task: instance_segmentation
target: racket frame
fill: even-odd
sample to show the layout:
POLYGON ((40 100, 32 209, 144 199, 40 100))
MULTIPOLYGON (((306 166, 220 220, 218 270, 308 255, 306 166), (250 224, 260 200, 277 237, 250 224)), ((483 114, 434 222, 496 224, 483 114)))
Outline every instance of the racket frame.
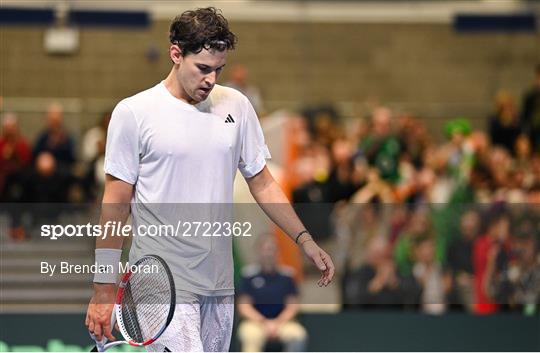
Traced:
POLYGON ((128 344, 132 346, 139 347, 146 346, 156 341, 169 325, 174 315, 176 304, 176 296, 174 280, 171 272, 165 261, 160 257, 156 255, 145 255, 134 264, 137 265, 145 259, 151 257, 156 259, 161 263, 163 268, 166 272, 171 286, 171 303, 170 303, 168 316, 166 322, 157 333, 151 338, 143 342, 137 342, 133 340, 127 332, 123 323, 122 317, 122 301, 126 287, 133 273, 129 270, 123 274, 117 290, 115 302, 111 318, 111 332, 114 327, 114 323, 118 323, 119 330, 125 340, 120 340, 107 343, 107 338, 103 336, 102 341, 97 341, 94 335, 90 334, 96 343, 96 347, 99 352, 103 352, 112 347, 122 344, 128 344))

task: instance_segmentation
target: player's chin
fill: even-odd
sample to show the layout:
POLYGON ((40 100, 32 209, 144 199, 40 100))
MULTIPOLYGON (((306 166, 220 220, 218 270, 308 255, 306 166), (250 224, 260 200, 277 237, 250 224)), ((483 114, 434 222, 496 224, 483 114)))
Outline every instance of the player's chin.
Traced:
POLYGON ((211 91, 212 90, 208 90, 198 89, 193 96, 193 99, 197 101, 197 102, 201 102, 205 100, 209 95, 211 91))

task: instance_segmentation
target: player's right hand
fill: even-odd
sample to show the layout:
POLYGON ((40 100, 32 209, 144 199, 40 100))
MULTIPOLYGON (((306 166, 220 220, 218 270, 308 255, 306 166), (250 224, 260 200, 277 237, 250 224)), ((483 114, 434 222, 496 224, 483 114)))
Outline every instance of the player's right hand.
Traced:
POLYGON ((99 342, 102 340, 104 336, 113 342, 116 338, 112 335, 111 318, 112 312, 114 305, 116 290, 116 285, 112 284, 94 284, 94 294, 91 299, 88 307, 85 324, 89 332, 93 334, 99 342))

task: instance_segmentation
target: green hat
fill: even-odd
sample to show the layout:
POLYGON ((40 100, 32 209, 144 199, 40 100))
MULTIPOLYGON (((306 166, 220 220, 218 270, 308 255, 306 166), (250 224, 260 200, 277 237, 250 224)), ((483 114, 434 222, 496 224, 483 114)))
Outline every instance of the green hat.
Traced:
POLYGON ((467 135, 471 133, 471 127, 470 123, 467 119, 463 118, 458 118, 452 120, 445 124, 445 133, 447 137, 447 138, 451 138, 455 133, 459 133, 466 136, 467 135))

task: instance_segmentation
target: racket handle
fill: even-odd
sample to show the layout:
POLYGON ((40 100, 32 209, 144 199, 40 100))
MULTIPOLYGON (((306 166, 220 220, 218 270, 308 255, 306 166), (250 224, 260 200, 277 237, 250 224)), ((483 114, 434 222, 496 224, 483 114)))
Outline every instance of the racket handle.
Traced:
POLYGON ((107 339, 104 335, 101 341, 98 341, 94 334, 93 335, 90 331, 89 333, 90 337, 95 341, 96 345, 92 351, 103 352, 105 351, 105 344, 107 341, 107 339))

